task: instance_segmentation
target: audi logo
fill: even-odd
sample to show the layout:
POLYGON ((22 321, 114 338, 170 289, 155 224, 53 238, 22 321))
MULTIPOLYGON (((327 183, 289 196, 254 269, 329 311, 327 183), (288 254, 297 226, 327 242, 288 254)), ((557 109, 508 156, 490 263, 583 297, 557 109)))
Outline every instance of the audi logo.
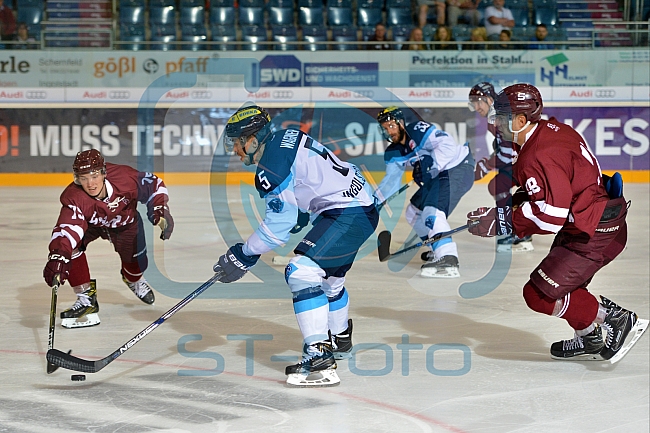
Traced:
POLYGON ((374 97, 374 91, 368 90, 356 90, 355 92, 358 96, 356 97, 363 97, 371 99, 374 97))
POLYGON ((432 95, 436 98, 448 98, 446 99, 452 98, 455 96, 455 92, 452 90, 434 90, 432 95))
POLYGON ((29 91, 27 92, 26 93, 26 98, 29 99, 47 99, 47 92, 45 91, 29 91))
POLYGON ((272 97, 276 99, 289 99, 293 98, 293 93, 291 90, 287 90, 279 91, 281 90, 277 90, 272 92, 272 97))
POLYGON ((109 99, 129 99, 130 97, 130 92, 128 91, 110 91, 109 94, 109 99))
POLYGON ((595 97, 600 98, 612 98, 616 97, 616 92, 615 90, 607 89, 599 89, 594 92, 595 97))
POLYGON ((146 73, 153 74, 157 72, 159 68, 158 62, 156 60, 152 59, 148 59, 143 62, 143 68, 146 73))
POLYGON ((196 99, 209 99, 212 97, 212 93, 209 91, 192 91, 191 94, 191 98, 196 99))

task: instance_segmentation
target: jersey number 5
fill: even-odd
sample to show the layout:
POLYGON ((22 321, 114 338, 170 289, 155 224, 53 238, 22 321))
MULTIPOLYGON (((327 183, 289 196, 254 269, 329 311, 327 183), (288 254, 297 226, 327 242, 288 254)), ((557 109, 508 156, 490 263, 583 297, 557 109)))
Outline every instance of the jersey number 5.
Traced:
POLYGON ((317 149, 312 146, 313 140, 307 140, 304 147, 316 153, 322 157, 326 160, 329 159, 332 164, 332 168, 343 176, 347 176, 349 172, 349 168, 344 167, 339 164, 332 156, 327 149, 323 146, 322 150, 317 149))

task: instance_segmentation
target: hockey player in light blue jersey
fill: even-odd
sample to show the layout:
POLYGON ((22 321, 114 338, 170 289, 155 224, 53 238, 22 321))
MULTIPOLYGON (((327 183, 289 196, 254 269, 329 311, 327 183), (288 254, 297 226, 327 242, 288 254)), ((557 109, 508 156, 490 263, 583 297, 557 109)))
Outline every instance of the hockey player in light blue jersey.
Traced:
MULTIPOLYGON (((456 206, 461 198, 472 186, 474 179, 474 159, 468 145, 458 145, 450 135, 427 122, 419 120, 406 125, 403 113, 399 107, 392 106, 382 110, 377 117, 383 135, 390 143, 385 152, 386 174, 375 193, 377 202, 381 202, 399 189, 402 176, 407 167, 413 167, 413 178, 420 188, 412 197, 406 211, 406 219, 421 239, 427 239, 438 233, 450 230, 447 218, 456 206)), ((421 268, 421 277, 444 278, 460 277, 457 246, 448 236, 431 244, 431 250, 421 254, 426 263, 421 268)))
POLYGON ((373 234, 378 222, 378 213, 373 202, 372 191, 357 166, 341 161, 313 138, 297 129, 289 129, 272 132, 270 115, 258 105, 239 109, 232 115, 226 126, 226 139, 245 165, 257 165, 255 181, 256 188, 266 203, 265 218, 246 242, 231 246, 214 266, 215 272, 224 272, 220 282, 232 282, 241 279, 263 254, 287 242, 296 223, 299 210, 311 213, 313 226, 293 251, 296 255, 285 269, 285 278, 292 292, 294 310, 304 341, 302 362, 286 367, 287 384, 291 386, 333 386, 340 382, 336 370, 336 359, 349 357, 352 349, 352 321, 348 318, 349 300, 344 284, 346 273, 351 267, 359 248, 373 234))

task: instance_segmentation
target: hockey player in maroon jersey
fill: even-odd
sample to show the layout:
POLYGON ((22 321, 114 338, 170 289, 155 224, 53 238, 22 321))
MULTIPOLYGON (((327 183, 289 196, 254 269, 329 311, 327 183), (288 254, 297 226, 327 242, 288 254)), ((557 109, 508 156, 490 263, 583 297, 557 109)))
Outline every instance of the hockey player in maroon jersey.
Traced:
POLYGON ((98 150, 93 149, 78 153, 73 164, 74 182, 67 186, 60 197, 62 207, 49 246, 49 257, 43 273, 46 283, 52 286, 58 274, 62 284, 68 280, 78 298, 73 306, 61 313, 62 326, 70 328, 91 326, 99 324, 97 295, 95 281, 91 279, 85 251, 89 243, 99 238, 108 240, 120 256, 122 280, 140 300, 147 304, 153 304, 155 299, 153 291, 143 275, 148 266, 143 222, 136 208, 138 201, 147 205, 149 221, 162 229, 161 240, 169 239, 175 224, 169 210, 167 189, 163 181, 151 173, 140 172, 128 166, 106 163, 98 150))
POLYGON ((600 302, 586 288, 597 271, 613 260, 625 247, 627 236, 626 214, 627 204, 622 194, 622 181, 618 173, 611 178, 601 175, 598 161, 580 135, 571 127, 552 118, 547 121, 541 119, 543 104, 540 92, 531 84, 516 84, 506 88, 498 94, 494 104, 495 113, 491 119, 504 139, 514 142, 518 155, 513 165, 513 177, 523 188, 515 194, 514 207, 500 206, 478 209, 468 214, 469 223, 478 220, 479 224, 469 229, 472 234, 485 237, 515 233, 520 237, 536 234, 556 234, 549 253, 533 271, 523 289, 524 299, 531 310, 565 319, 575 331, 574 338, 553 343, 551 347, 551 357, 558 359, 612 359, 623 346, 631 329, 634 334, 645 320, 639 320, 636 314, 621 307, 601 296, 600 302), (604 340, 601 327, 607 332, 604 340))
MULTIPOLYGON (((493 147, 494 151, 489 157, 484 157, 477 161, 475 169, 475 181, 478 181, 494 170, 499 171, 490 181, 487 188, 494 198, 497 206, 508 205, 512 198, 511 191, 515 183, 512 176, 512 164, 516 154, 511 142, 503 140, 493 124, 488 123, 488 130, 494 137, 493 147)), ((496 92, 492 84, 488 82, 480 82, 470 89, 468 106, 471 112, 476 112, 481 116, 487 118, 496 97, 496 92)), ((497 240, 497 252, 520 252, 533 251, 532 236, 520 238, 513 234, 497 240)))

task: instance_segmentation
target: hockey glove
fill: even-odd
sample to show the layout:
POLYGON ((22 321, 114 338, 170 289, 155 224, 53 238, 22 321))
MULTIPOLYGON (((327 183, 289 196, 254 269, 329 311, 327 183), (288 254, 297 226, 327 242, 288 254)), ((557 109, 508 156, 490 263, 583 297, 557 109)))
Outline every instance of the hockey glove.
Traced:
POLYGON ((160 239, 165 240, 169 239, 173 231, 174 225, 174 221, 170 213, 169 209, 167 205, 157 205, 152 207, 148 213, 148 217, 153 225, 157 225, 161 228, 161 232, 160 239))
POLYGON ((474 174, 475 181, 477 181, 481 179, 487 175, 492 169, 492 167, 490 166, 488 158, 483 158, 478 161, 477 161, 474 174))
POLYGON ((469 229, 471 234, 483 237, 491 237, 495 236, 508 235, 513 232, 512 221, 512 209, 508 206, 503 207, 494 207, 490 208, 482 207, 474 211, 467 214, 469 229), (480 222, 475 225, 471 225, 476 221, 480 222))
POLYGON ((308 225, 310 220, 310 216, 308 212, 303 212, 299 210, 296 224, 290 231, 290 233, 294 234, 299 233, 302 229, 308 225))
POLYGON ((413 163, 413 178, 416 183, 420 186, 429 181, 433 179, 434 175, 432 172, 433 165, 433 161, 432 157, 428 155, 423 155, 418 162, 413 163))
POLYGON ((243 277, 251 267, 255 265, 260 257, 259 255, 249 256, 242 252, 243 243, 237 243, 228 250, 225 254, 220 257, 218 261, 213 267, 214 272, 223 272, 219 282, 228 283, 236 281, 243 277))
POLYGON ((71 259, 55 250, 49 254, 47 263, 43 271, 43 276, 46 283, 51 287, 54 285, 56 274, 60 275, 60 284, 62 284, 68 279, 71 266, 71 259))

